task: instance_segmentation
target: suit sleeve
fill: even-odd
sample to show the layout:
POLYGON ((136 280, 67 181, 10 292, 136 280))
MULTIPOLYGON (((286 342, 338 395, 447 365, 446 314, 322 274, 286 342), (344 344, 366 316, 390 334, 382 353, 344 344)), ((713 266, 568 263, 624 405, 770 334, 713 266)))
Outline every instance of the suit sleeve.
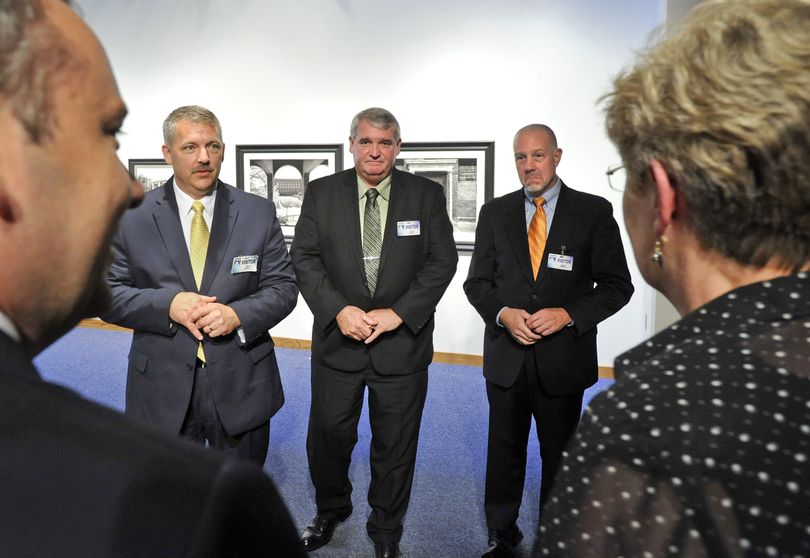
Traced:
POLYGON ((453 235, 452 225, 447 214, 445 197, 438 186, 434 189, 438 194, 432 197, 429 211, 428 244, 426 259, 423 266, 410 286, 391 307, 413 333, 417 334, 429 321, 456 271, 458 256, 453 235))
POLYGON ((623 307, 630 299, 634 291, 631 281, 618 226, 612 214, 612 205, 604 200, 600 205, 592 231, 590 259, 591 277, 596 286, 586 295, 575 299, 563 306, 574 321, 573 331, 580 336, 623 307))
POLYGON ((300 215, 296 225, 294 238, 290 251, 301 293, 312 311, 315 321, 321 329, 327 329, 341 310, 350 303, 334 285, 330 279, 321 257, 316 205, 317 190, 311 186, 305 192, 300 215))
POLYGON ((108 273, 108 283, 112 292, 112 303, 110 309, 100 317, 110 323, 129 328, 172 337, 176 333, 177 327, 170 323, 169 310, 172 300, 182 290, 177 288, 139 288, 134 285, 130 270, 130 261, 127 244, 129 239, 127 232, 129 228, 125 223, 115 236, 112 247, 113 253, 113 260, 108 273))
POLYGON ((467 278, 464 283, 464 290, 468 300, 483 319, 486 326, 493 329, 498 327, 496 321, 498 313, 505 305, 496 292, 494 279, 495 273, 496 259, 494 239, 489 213, 490 206, 484 205, 480 211, 476 230, 474 247, 467 278))
POLYGON ((232 460, 225 463, 214 482, 195 530, 197 534, 189 554, 193 558, 222 557, 244 558, 277 556, 301 557, 305 555, 289 512, 271 480, 252 464, 232 460))
POLYGON ((245 335, 245 344, 250 345, 252 341, 261 336, 269 329, 275 326, 292 312, 297 302, 298 291, 292 265, 278 220, 272 203, 268 203, 269 211, 269 224, 266 234, 261 262, 261 266, 257 292, 248 295, 240 299, 232 301, 228 304, 236 313, 240 320, 242 329, 245 335))

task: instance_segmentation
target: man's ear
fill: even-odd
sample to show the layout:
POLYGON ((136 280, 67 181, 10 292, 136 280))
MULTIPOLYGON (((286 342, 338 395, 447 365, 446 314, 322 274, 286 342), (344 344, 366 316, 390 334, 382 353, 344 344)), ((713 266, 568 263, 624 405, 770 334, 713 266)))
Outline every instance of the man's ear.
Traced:
POLYGON ((19 219, 20 214, 19 207, 12 194, 12 190, 8 188, 8 186, 4 177, 0 175, 0 227, 13 224, 19 219))
POLYGON ((670 225, 672 221, 676 218, 678 206, 678 193, 671 183, 667 170, 659 160, 654 159, 649 162, 649 168, 657 189, 656 235, 661 237, 670 225))
POLYGON ((0 153, 0 227, 4 227, 15 223, 20 220, 22 213, 18 196, 20 191, 27 184, 20 184, 20 167, 23 161, 23 146, 31 141, 26 131, 4 99, 0 107, 0 137, 4 137, 4 148, 0 153))

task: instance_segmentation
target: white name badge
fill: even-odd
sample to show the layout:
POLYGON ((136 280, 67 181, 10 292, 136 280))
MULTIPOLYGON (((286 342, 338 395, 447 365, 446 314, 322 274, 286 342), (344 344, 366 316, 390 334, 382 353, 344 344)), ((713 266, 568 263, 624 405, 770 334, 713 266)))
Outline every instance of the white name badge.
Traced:
POLYGON ((257 272, 258 256, 256 255, 250 255, 248 256, 238 256, 233 259, 231 273, 234 274, 238 274, 248 272, 257 272))
POLYGON ((548 257, 548 268, 561 270, 566 271, 572 271, 574 258, 572 256, 562 255, 550 253, 548 257))
POLYGON ((412 221, 401 221, 397 222, 397 237, 412 236, 416 236, 420 235, 420 220, 414 220, 412 221))

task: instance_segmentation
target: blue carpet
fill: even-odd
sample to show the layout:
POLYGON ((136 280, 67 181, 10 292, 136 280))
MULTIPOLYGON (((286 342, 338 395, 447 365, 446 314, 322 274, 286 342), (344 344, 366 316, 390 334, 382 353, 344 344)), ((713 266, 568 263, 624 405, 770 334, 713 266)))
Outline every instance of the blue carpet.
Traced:
MULTIPOLYGON (((413 491, 401 545, 403 556, 411 558, 460 557, 481 556, 487 541, 483 505, 483 494, 486 450, 487 406, 484 381, 480 368, 456 365, 435 364, 430 367, 429 389, 423 418, 413 491)), ((310 354, 307 350, 276 349, 287 402, 271 422, 270 452, 265 467, 284 497, 296 524, 302 529, 315 513, 314 494, 307 468, 305 441, 310 399, 310 354)), ((72 388, 87 398, 123 411, 127 358, 132 334, 98 329, 76 328, 36 358, 36 365, 45 379, 72 388)), ((368 456, 370 437, 365 406, 349 476, 354 488, 354 514, 336 530, 332 543, 310 554, 315 558, 373 556, 373 546, 364 529, 369 509, 366 499, 369 476, 368 456)), ((521 547, 524 556, 529 554, 538 516, 540 469, 539 451, 535 433, 532 427, 526 482, 519 526, 527 536, 521 547)), ((584 406, 597 393, 612 384, 611 380, 601 380, 585 393, 584 406)))

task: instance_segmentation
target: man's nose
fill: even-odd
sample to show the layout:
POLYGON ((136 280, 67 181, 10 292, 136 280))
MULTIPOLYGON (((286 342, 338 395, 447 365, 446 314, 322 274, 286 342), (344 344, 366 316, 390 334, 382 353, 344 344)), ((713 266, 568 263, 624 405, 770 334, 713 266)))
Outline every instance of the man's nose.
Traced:
POLYGON ((144 197, 145 191, 143 186, 136 178, 132 177, 130 179, 129 191, 130 190, 129 202, 128 207, 130 208, 134 208, 140 205, 144 197))

